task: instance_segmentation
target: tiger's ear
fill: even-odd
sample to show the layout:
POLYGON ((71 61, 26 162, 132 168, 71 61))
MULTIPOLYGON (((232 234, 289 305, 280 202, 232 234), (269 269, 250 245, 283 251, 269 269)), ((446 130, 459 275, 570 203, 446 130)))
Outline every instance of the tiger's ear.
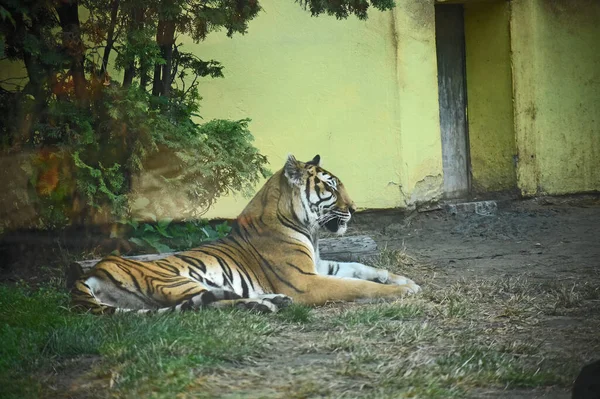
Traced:
POLYGON ((311 161, 305 162, 308 164, 310 164, 318 167, 319 165, 320 167, 320 155, 317 154, 311 161))
POLYGON ((302 183, 303 169, 300 164, 293 155, 289 154, 286 163, 284 167, 284 173, 288 180, 292 185, 296 185, 300 186, 302 183))

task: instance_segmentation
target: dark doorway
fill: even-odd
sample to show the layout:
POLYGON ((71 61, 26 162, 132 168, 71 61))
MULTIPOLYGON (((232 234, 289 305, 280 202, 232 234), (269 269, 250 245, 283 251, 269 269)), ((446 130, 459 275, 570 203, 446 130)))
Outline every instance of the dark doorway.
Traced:
POLYGON ((468 196, 470 189, 468 128, 467 121, 467 111, 464 22, 464 13, 463 6, 459 4, 436 5, 435 10, 437 62, 440 117, 444 181, 444 193, 447 198, 456 198, 468 196))

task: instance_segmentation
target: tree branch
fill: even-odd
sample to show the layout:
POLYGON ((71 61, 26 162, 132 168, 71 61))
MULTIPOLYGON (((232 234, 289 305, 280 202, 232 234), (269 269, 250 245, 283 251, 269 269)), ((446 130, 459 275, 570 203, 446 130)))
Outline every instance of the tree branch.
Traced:
POLYGON ((118 12, 120 4, 120 0, 113 0, 111 4, 111 9, 109 29, 107 34, 106 45, 104 49, 104 53, 102 59, 102 63, 100 73, 100 78, 102 79, 106 72, 108 65, 110 54, 112 50, 115 40, 115 29, 117 21, 118 12))

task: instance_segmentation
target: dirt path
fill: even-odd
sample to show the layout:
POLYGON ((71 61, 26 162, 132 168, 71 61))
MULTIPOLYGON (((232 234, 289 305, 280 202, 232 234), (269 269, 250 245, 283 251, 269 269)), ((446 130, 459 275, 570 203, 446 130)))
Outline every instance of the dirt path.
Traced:
POLYGON ((585 277, 600 278, 600 199, 591 197, 583 198, 545 199, 509 202, 499 205, 498 213, 492 217, 473 214, 451 215, 443 211, 436 211, 405 216, 391 213, 360 214, 354 229, 372 235, 381 247, 404 249, 417 258, 449 272, 456 271, 457 276, 479 276, 484 277, 521 274, 525 273, 534 278, 559 280, 585 277))
MULTIPOLYGON (((369 234, 387 251, 401 250, 401 266, 410 276, 424 283, 424 301, 442 304, 439 317, 434 311, 425 318, 389 320, 373 314, 371 319, 355 323, 331 325, 330 320, 350 320, 351 315, 368 315, 373 305, 336 305, 314 311, 315 320, 310 325, 288 328, 271 338, 269 353, 250 367, 224 368, 205 377, 202 384, 211 392, 219 392, 225 397, 307 398, 314 397, 434 397, 509 398, 528 399, 539 398, 570 399, 569 384, 579 365, 600 357, 600 296, 600 201, 596 198, 546 199, 501 204, 496 215, 451 215, 443 211, 417 213, 408 216, 393 212, 360 214, 349 234, 369 234), (567 364, 571 366, 564 381, 532 382, 537 388, 511 388, 520 381, 507 379, 504 386, 492 378, 488 387, 485 378, 475 378, 457 391, 434 371, 412 381, 411 370, 428 369, 428 364, 439 364, 445 350, 462 349, 459 340, 465 340, 490 350, 479 361, 478 376, 485 374, 485 361, 503 351, 537 367, 550 373, 567 364), (453 293, 464 296, 456 301, 466 309, 451 315, 452 307, 444 309, 453 293), (417 337, 403 345, 399 332, 408 330, 417 337)), ((493 362, 497 374, 505 365, 493 362)), ((465 366, 460 360, 450 372, 465 366)))

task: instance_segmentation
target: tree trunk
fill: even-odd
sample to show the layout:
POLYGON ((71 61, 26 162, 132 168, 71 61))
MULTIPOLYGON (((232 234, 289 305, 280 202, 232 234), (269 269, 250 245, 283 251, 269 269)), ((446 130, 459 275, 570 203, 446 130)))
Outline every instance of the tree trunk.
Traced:
POLYGON ((107 35, 107 42, 104 50, 101 68, 100 71, 100 79, 104 78, 108 64, 110 55, 114 44, 115 38, 114 36, 118 13, 119 8, 120 4, 120 0, 113 0, 111 4, 111 11, 109 27, 107 35))
MULTIPOLYGON (((48 81, 48 69, 43 63, 38 54, 29 51, 23 47, 23 60, 28 76, 28 81, 22 92, 24 94, 34 96, 32 107, 16 107, 17 115, 15 116, 16 126, 14 126, 12 142, 17 148, 27 143, 32 143, 31 137, 32 131, 31 127, 43 114, 43 110, 47 102, 48 92, 45 85, 48 81)), ((33 19, 29 30, 21 12, 12 12, 17 30, 16 35, 21 38, 29 34, 37 38, 41 36, 40 28, 37 20, 33 19)))
MULTIPOLYGON (((154 96, 160 96, 162 92, 162 86, 161 73, 162 69, 160 64, 155 64, 154 69, 153 83, 152 94, 154 96)), ((156 41, 160 47, 162 52, 162 45, 161 45, 163 41, 164 31, 165 22, 159 19, 157 28, 156 41)))
MULTIPOLYGON (((143 27, 143 23, 145 10, 140 7, 134 7, 131 13, 131 21, 129 29, 129 41, 131 44, 134 40, 134 34, 141 30, 143 27)), ((135 57, 130 60, 130 61, 127 67, 124 72, 123 87, 128 87, 132 84, 135 73, 135 57)))
POLYGON ((163 38, 165 43, 161 46, 163 50, 163 55, 165 59, 165 63, 162 67, 162 95, 166 97, 170 97, 170 92, 172 80, 173 48, 175 40, 174 41, 175 29, 175 21, 167 21, 165 27, 164 36, 163 38))
POLYGON ((78 12, 78 0, 62 1, 56 8, 62 30, 62 45, 71 59, 70 64, 70 72, 73 79, 76 99, 81 103, 85 102, 87 95, 86 82, 84 68, 84 59, 85 47, 81 37, 80 24, 78 12))
POLYGON ((135 75, 135 62, 136 61, 132 60, 124 71, 124 76, 122 86, 125 88, 129 87, 132 84, 134 75, 135 75))
POLYGON ((144 64, 140 66, 140 87, 144 90, 145 90, 149 82, 149 77, 147 64, 144 63, 144 64))

